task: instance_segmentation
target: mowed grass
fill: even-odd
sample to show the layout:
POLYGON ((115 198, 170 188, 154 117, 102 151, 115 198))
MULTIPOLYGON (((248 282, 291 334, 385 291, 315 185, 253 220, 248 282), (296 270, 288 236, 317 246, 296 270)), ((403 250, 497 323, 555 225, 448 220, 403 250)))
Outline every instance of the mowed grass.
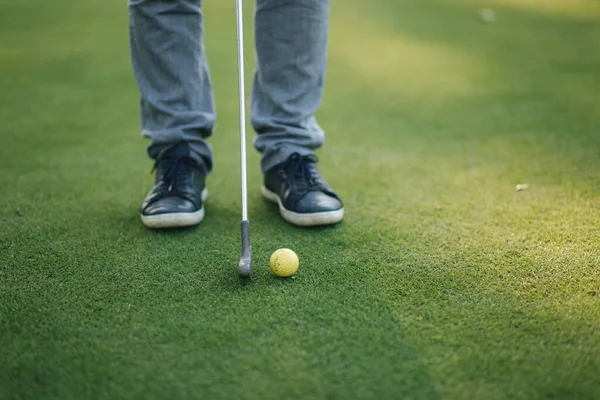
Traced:
MULTIPOLYGON (((117 0, 0 1, 0 6, 0 399, 481 399, 600 399, 600 101, 600 11, 595 0, 553 1, 333 0, 327 94, 318 118, 328 133, 326 146, 320 152, 322 172, 345 200, 346 221, 333 228, 297 229, 281 221, 275 208, 259 197, 260 177, 257 153, 250 153, 250 210, 255 267, 252 282, 242 286, 237 278, 240 207, 234 2, 205 1, 207 42, 220 120, 212 142, 216 156, 204 222, 195 229, 171 232, 149 232, 140 223, 137 209, 153 181, 139 125, 138 96, 128 60, 127 5, 117 0), (294 279, 276 279, 267 268, 271 251, 286 246, 298 252, 302 267, 294 279), (497 21, 486 25, 477 16, 481 6, 495 9, 497 21), (515 191, 516 184, 529 184, 528 190, 515 191)), ((248 3, 247 28, 251 40, 251 7, 248 3)))

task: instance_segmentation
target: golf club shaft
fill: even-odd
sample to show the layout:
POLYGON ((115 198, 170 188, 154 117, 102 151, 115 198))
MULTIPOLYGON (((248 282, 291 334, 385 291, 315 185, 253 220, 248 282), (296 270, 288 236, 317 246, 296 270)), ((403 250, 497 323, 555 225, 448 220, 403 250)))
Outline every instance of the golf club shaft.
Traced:
POLYGON ((244 53, 243 17, 243 4, 242 0, 236 0, 237 24, 238 63, 239 87, 240 128, 241 152, 241 175, 242 197, 242 219, 246 222, 248 219, 247 194, 247 177, 246 154, 246 119, 245 104, 244 53))

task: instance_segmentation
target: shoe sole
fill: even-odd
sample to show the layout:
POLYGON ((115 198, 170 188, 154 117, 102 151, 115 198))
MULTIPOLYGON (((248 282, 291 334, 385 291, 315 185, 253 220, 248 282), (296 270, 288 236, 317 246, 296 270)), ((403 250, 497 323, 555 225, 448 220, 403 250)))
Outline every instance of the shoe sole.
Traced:
MULTIPOLYGON (((203 219, 205 214, 204 211, 204 203, 201 209, 192 213, 169 213, 145 216, 141 214, 141 219, 144 225, 145 226, 152 229, 178 228, 194 226, 200 223, 203 219)), ((206 201, 208 194, 206 187, 201 194, 202 202, 206 201)))
POLYGON ((280 198, 277 194, 271 191, 264 186, 262 186, 261 190, 264 197, 270 201, 278 204, 279 206, 280 215, 288 222, 295 225, 305 227, 314 226, 329 225, 337 223, 343 219, 344 213, 344 208, 333 211, 310 213, 296 213, 287 209, 284 207, 280 198))

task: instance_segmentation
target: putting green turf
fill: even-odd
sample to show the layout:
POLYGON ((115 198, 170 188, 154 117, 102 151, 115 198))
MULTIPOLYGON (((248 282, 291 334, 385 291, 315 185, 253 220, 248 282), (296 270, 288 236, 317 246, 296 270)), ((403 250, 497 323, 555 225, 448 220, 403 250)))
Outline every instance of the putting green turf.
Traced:
MULTIPOLYGON (((0 1, 0 399, 184 399, 469 399, 600 398, 600 152, 600 52, 600 4, 593 0, 564 1, 334 0, 326 97, 318 118, 329 135, 320 155, 323 174, 346 201, 346 220, 336 228, 298 229, 283 223, 274 207, 261 198, 257 154, 250 153, 250 208, 255 277, 249 285, 239 285, 235 269, 238 261, 240 207, 234 2, 206 1, 207 41, 219 114, 218 128, 213 139, 216 169, 210 178, 206 220, 195 229, 156 233, 142 227, 137 210, 151 183, 150 166, 139 131, 138 98, 128 59, 126 6, 122 0, 0 1), (280 246, 295 249, 302 263, 295 279, 276 279, 268 270, 269 255, 280 246), (478 19, 479 7, 493 7, 498 19, 488 25, 478 19), (529 184, 528 190, 516 192, 516 184, 529 184)), ((248 34, 251 39, 251 9, 248 3, 248 34)))

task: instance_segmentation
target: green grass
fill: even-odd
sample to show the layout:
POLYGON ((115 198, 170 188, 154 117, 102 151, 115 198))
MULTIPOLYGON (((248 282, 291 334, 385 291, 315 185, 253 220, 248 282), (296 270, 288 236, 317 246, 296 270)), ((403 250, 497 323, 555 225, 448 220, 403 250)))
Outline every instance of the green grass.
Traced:
MULTIPOLYGON (((327 92, 318 118, 328 133, 327 145, 320 152, 322 171, 346 202, 346 221, 333 228, 302 230, 283 223, 274 207, 261 199, 258 154, 250 154, 250 207, 255 273, 251 284, 241 286, 237 279, 240 210, 234 3, 206 0, 207 40, 220 120, 212 142, 216 156, 205 220, 198 228, 175 232, 155 232, 144 229, 136 212, 152 181, 139 126, 137 91, 128 60, 126 3, 115 0, 68 0, 19 2, 0 0, 0 399, 296 399, 596 399, 600 397, 600 135, 600 52, 600 13, 597 1, 536 1, 333 0, 327 92), (302 265, 295 279, 280 280, 269 273, 268 257, 280 246, 296 249, 302 265), (478 8, 492 5, 498 20, 489 25, 478 20, 478 8), (527 183, 530 189, 517 193, 516 184, 527 183)), ((251 32, 251 11, 248 3, 248 36, 251 32)))

